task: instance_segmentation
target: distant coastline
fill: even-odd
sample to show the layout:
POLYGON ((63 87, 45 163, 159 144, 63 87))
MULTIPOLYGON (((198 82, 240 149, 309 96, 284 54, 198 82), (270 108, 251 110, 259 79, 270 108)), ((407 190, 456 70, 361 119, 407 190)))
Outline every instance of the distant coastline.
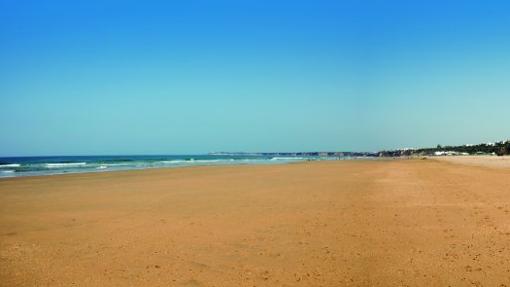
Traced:
POLYGON ((469 144, 454 146, 445 146, 437 145, 437 147, 431 148, 411 148, 391 150, 381 151, 377 153, 379 157, 391 157, 414 156, 457 156, 480 155, 494 155, 499 156, 510 155, 510 139, 505 141, 501 141, 477 144, 469 144))
POLYGON ((209 154, 211 155, 217 155, 240 156, 244 155, 259 156, 267 156, 306 157, 376 157, 391 157, 414 156, 442 156, 465 155, 496 155, 501 156, 506 155, 510 155, 510 140, 503 141, 475 144, 469 144, 453 146, 443 146, 439 145, 435 147, 421 148, 406 148, 391 150, 384 150, 376 152, 333 152, 329 151, 301 152, 252 152, 215 152, 209 154))

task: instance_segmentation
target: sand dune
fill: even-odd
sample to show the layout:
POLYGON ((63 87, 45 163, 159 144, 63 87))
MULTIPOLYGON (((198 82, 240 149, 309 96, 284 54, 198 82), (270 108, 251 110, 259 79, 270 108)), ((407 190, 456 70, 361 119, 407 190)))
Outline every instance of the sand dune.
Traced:
POLYGON ((451 164, 432 160, 313 162, 271 166, 204 167, 6 179, 0 181, 0 286, 510 286, 510 171, 451 164))

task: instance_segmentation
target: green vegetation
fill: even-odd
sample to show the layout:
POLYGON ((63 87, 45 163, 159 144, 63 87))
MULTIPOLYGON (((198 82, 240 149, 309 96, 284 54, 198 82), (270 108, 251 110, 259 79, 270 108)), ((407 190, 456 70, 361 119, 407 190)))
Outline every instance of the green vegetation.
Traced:
POLYGON ((500 156, 506 155, 510 155, 510 140, 493 143, 484 143, 475 145, 445 146, 437 145, 437 147, 433 148, 405 149, 396 150, 388 151, 381 151, 378 155, 383 157, 408 156, 419 156, 442 155, 473 155, 494 154, 500 156))

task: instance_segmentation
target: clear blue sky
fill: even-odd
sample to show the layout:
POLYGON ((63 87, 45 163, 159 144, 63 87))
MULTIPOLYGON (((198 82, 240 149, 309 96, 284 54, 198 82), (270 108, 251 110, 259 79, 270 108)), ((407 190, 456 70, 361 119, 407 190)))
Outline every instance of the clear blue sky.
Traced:
POLYGON ((376 150, 388 148, 431 146, 438 144, 458 144, 505 139, 510 136, 510 6, 509 1, 189 1, 32 1, 0 0, 0 155, 131 154, 166 154, 203 153, 211 151, 251 151, 376 150))

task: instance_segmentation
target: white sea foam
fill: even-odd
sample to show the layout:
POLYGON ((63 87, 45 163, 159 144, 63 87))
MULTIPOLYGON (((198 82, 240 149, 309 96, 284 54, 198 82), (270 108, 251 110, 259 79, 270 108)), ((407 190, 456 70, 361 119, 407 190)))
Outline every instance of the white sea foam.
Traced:
POLYGON ((305 158, 301 157, 273 157, 269 160, 274 161, 283 161, 300 160, 305 160, 305 158))
POLYGON ((0 170, 0 178, 4 178, 15 177, 16 175, 14 170, 0 170))
POLYGON ((108 167, 123 166, 125 166, 134 165, 131 163, 132 164, 128 163, 110 163, 106 164, 103 164, 108 167))
POLYGON ((225 160, 218 159, 204 160, 193 160, 192 158, 191 162, 196 163, 211 163, 218 162, 227 161, 225 160))
POLYGON ((70 163, 47 163, 44 165, 48 168, 59 168, 72 167, 76 167, 85 166, 86 164, 86 162, 74 162, 70 163))
POLYGON ((0 164, 0 168, 9 168, 16 167, 20 167, 20 164, 0 164))
POLYGON ((109 167, 106 165, 101 165, 96 168, 97 169, 105 169, 109 167))
POLYGON ((156 163, 167 164, 189 164, 208 163, 223 162, 227 161, 231 161, 234 159, 219 159, 201 160, 190 159, 188 160, 174 160, 160 161, 156 163))

